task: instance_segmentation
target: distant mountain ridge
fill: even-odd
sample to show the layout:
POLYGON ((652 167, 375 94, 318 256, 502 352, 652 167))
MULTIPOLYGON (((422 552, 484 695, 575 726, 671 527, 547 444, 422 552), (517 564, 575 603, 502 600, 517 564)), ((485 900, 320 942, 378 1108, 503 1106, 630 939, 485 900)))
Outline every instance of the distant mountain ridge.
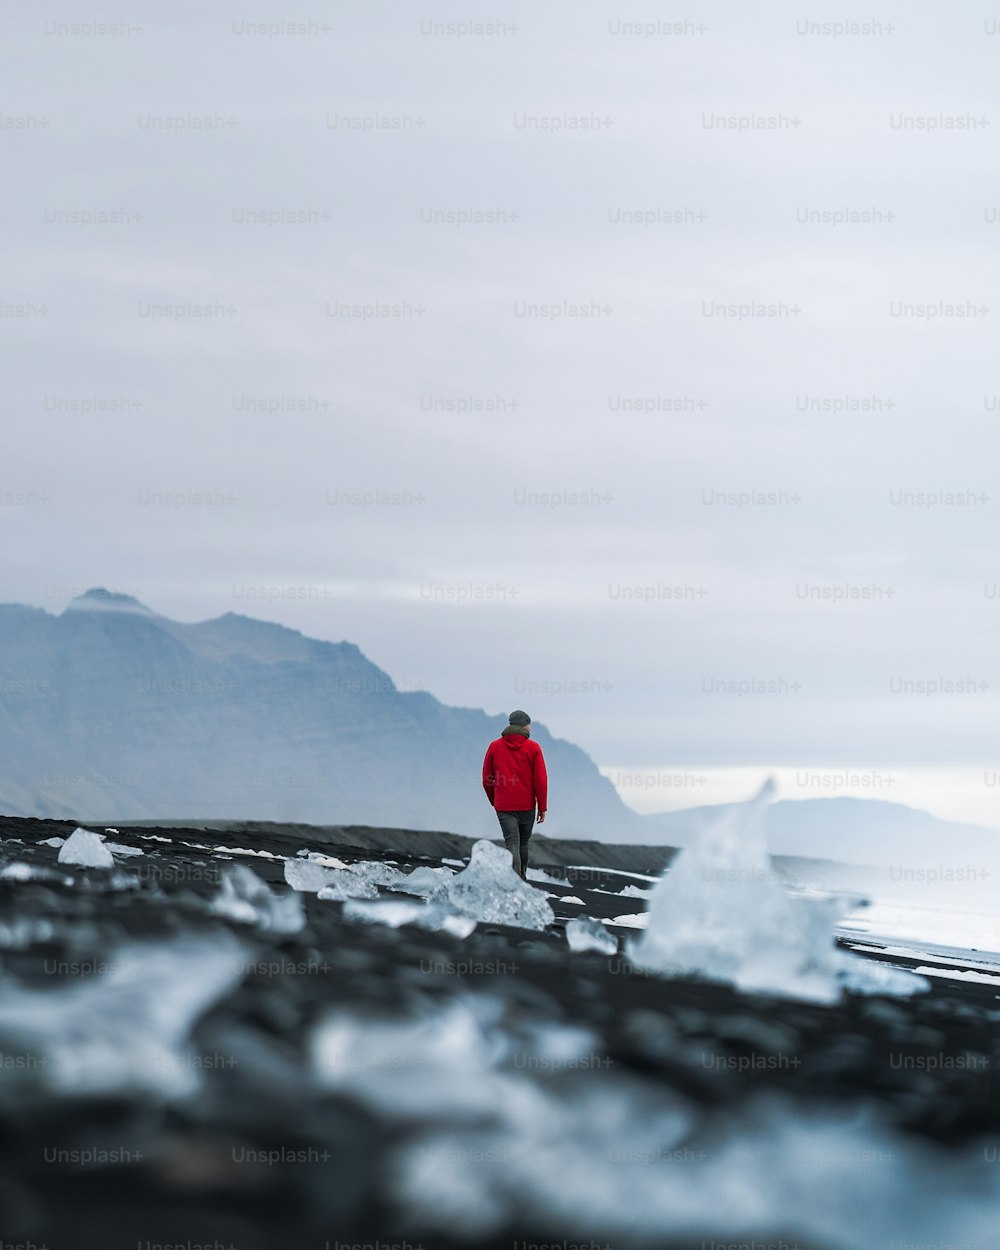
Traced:
MULTIPOLYGON (((100 820, 212 818, 357 823, 497 836, 497 823, 479 783, 483 754, 507 720, 476 709, 447 707, 427 692, 403 692, 352 643, 313 640, 292 629, 232 613, 190 625, 159 615, 132 597, 97 588, 75 598, 61 614, 16 604, 0 605, 0 807, 9 814, 100 820)), ((536 720, 532 735, 543 746, 550 774, 553 813, 545 828, 556 835, 633 840, 642 823, 580 747, 554 737, 536 720)))
MULTIPOLYGON (((479 784, 483 753, 507 720, 475 708, 448 707, 425 691, 403 691, 353 643, 314 640, 289 627, 233 613, 188 625, 157 614, 133 597, 97 588, 75 598, 60 615, 17 603, 0 605, 0 813, 89 821, 226 820, 381 826, 496 838, 499 828, 479 784)), ((823 798, 774 802, 763 815, 770 853, 876 866, 931 864, 966 857, 979 864, 998 857, 1000 834, 975 826, 941 821, 925 812, 880 800, 823 798)), ((550 817, 542 828, 549 837, 594 839, 613 844, 684 846, 731 804, 641 816, 629 808, 586 753, 534 721, 531 731, 544 750, 550 776, 550 817)))
MULTIPOLYGON (((842 796, 778 801, 763 810, 762 823, 771 855, 819 858, 854 865, 894 867, 902 880, 910 867, 952 864, 964 859, 971 870, 995 862, 1000 886, 1000 833, 981 826, 942 820, 924 811, 889 801, 842 796)), ((735 804, 697 807, 645 816, 649 841, 663 842, 682 847, 693 841, 703 828, 735 804)))

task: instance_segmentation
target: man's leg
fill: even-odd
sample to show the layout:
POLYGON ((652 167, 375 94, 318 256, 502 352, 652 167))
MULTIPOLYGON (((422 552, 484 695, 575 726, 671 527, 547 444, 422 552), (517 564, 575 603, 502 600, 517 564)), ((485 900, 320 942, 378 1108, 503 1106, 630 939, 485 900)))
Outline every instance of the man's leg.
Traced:
POLYGON ((518 812, 518 820, 520 840, 520 875, 525 881, 528 866, 529 842, 532 832, 535 819, 535 809, 518 812))
POLYGON ((512 811, 498 811, 496 813, 502 832, 505 845, 511 853, 513 871, 521 876, 520 851, 520 834, 519 813, 512 811))

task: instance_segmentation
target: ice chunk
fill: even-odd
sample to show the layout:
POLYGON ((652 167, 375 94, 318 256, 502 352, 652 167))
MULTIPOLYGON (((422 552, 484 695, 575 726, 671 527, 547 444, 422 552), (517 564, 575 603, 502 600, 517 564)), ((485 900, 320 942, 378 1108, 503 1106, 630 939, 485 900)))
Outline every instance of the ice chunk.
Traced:
POLYGON ((17 917, 6 921, 0 921, 0 948, 9 949, 24 949, 36 943, 52 941, 56 931, 56 926, 51 920, 39 917, 17 917))
POLYGON ((62 847, 65 843, 66 839, 59 837, 53 837, 41 841, 37 844, 55 848, 62 847))
POLYGON ((324 1018, 312 1036, 311 1057, 320 1085, 345 1092, 396 1120, 424 1124, 432 1120, 455 1123, 486 1120, 512 1124, 531 1121, 548 1113, 548 1102, 521 1073, 500 1070, 505 1062, 512 1069, 516 1042, 497 1027, 504 1003, 493 995, 469 995, 447 1002, 443 1008, 415 1017, 373 1019, 370 1015, 339 1011, 324 1018))
POLYGON ((510 852, 484 839, 473 844, 469 866, 446 883, 447 897, 453 908, 480 921, 530 929, 543 930, 554 921, 555 917, 551 907, 543 896, 513 871, 510 852))
POLYGON ((277 894, 246 865, 237 863, 225 866, 219 892, 210 904, 210 913, 241 923, 254 925, 264 930, 280 934, 298 933, 305 925, 305 915, 301 899, 297 893, 277 894))
POLYGON ((114 868, 113 856, 104 843, 103 836, 78 826, 60 850, 58 857, 59 863, 98 868, 114 868))
POLYGON ((566 926, 566 937, 571 950, 575 952, 594 951, 604 954, 616 954, 618 947, 617 939, 598 921, 589 917, 579 917, 570 920, 566 926))
POLYGON ((107 842, 105 845, 114 855, 129 857, 141 856, 146 853, 140 848, 136 848, 125 844, 107 842))
POLYGON ((919 974, 920 968, 913 971, 888 965, 880 961, 860 958, 838 950, 844 961, 838 971, 838 979, 845 990, 856 994, 877 995, 910 996, 931 989, 931 982, 919 974))
POLYGON ((329 900, 344 900, 350 898, 379 898, 379 893, 376 884, 360 874, 344 869, 325 867, 311 857, 306 859, 299 858, 286 860, 284 866, 285 881, 299 892, 316 893, 319 898, 329 900))
POLYGON ((671 975, 693 975, 730 983, 741 989, 825 1003, 838 1001, 846 987, 862 993, 915 993, 930 988, 926 980, 901 971, 888 978, 883 968, 873 974, 868 962, 835 946, 834 928, 838 920, 856 905, 856 900, 815 899, 792 896, 770 864, 760 821, 760 812, 773 796, 774 782, 768 781, 753 801, 728 808, 702 832, 693 844, 679 853, 652 892, 645 933, 627 944, 628 959, 638 967, 671 975))
MULTIPOLYGON (((385 1181, 404 1206, 404 1215, 432 1229, 454 1229, 472 1240, 511 1224, 523 1224, 524 1211, 530 1210, 532 1226, 582 1228, 604 1234, 592 1244, 618 1244, 609 1234, 629 1226, 618 1214, 640 1197, 650 1201, 659 1184, 688 1185, 688 1167, 678 1167, 673 1152, 691 1131, 692 1115, 676 1093, 618 1074, 589 1030, 541 1024, 524 1030, 507 1023, 499 996, 483 994, 452 1001, 444 1009, 412 1019, 377 1021, 339 1012, 325 1019, 313 1037, 312 1055, 319 1082, 367 1105, 407 1131, 396 1134, 398 1145, 385 1181), (572 1212, 583 1203, 590 1218, 585 1226, 572 1212)), ((656 1208, 662 1222, 666 1203, 656 1208)))
POLYGON ((866 1245, 995 1247, 995 1211, 999 1188, 981 1144, 948 1149, 902 1134, 869 1109, 811 1109, 762 1097, 728 1111, 708 1137, 692 1129, 690 1117, 659 1088, 613 1084, 609 1081, 574 1086, 571 1099, 549 1101, 531 1119, 527 1113, 481 1127, 454 1122, 433 1126, 400 1142, 388 1180, 403 1209, 403 1221, 484 1243, 511 1226, 586 1229, 591 1245, 659 1245, 668 1227, 672 1245, 823 1246, 845 1250, 866 1245))
POLYGON ((5 988, 0 995, 0 1037, 5 1055, 18 1047, 43 1057, 31 1070, 31 1078, 59 1093, 87 1096, 151 1094, 170 1097, 193 1093, 199 1085, 197 1068, 186 1061, 184 1050, 192 1027, 206 1009, 236 986, 244 975, 245 959, 243 946, 224 932, 208 938, 181 937, 164 943, 133 943, 114 950, 105 957, 107 971, 74 984, 44 989, 5 988))
POLYGON ((444 932, 460 938, 466 938, 476 927, 476 921, 470 917, 456 914, 447 907, 436 904, 398 900, 386 900, 375 902, 349 900, 345 903, 344 914, 346 918, 387 925, 396 929, 403 924, 412 924, 424 929, 444 932))
POLYGON ((393 865, 379 861, 361 861, 348 867, 348 871, 357 875, 362 879, 376 885, 389 886, 405 879, 406 875, 393 865))
POLYGON ((450 868, 419 866, 401 880, 388 886, 390 891, 415 895, 430 899, 438 900, 446 897, 446 885, 455 875, 450 868))
MULTIPOLYGON (((583 900, 576 896, 561 896, 560 902, 578 905, 584 905, 583 900)), ((546 897, 560 897, 560 896, 550 894, 546 897)))
POLYGON ((317 898, 321 900, 342 901, 349 899, 377 899, 379 895, 378 888, 372 883, 364 880, 354 874, 346 872, 332 874, 335 879, 331 880, 318 891, 317 898))
POLYGON ((59 872, 47 866, 30 864, 22 861, 12 861, 0 869, 0 879, 24 882, 31 881, 56 881, 66 885, 74 884, 74 878, 59 872))
POLYGON ((338 874, 336 870, 326 868, 312 861, 299 859, 287 859, 284 863, 284 878, 287 884, 297 891, 301 892, 316 893, 337 878, 338 874))

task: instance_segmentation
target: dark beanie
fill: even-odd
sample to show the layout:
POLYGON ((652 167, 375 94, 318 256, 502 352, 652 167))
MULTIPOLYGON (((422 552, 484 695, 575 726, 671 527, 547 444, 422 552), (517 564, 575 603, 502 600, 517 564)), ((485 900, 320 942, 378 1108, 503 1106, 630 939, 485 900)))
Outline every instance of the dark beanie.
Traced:
POLYGON ((527 713, 522 710, 515 710, 510 713, 509 718, 509 724, 516 726, 526 726, 530 724, 531 720, 527 713))

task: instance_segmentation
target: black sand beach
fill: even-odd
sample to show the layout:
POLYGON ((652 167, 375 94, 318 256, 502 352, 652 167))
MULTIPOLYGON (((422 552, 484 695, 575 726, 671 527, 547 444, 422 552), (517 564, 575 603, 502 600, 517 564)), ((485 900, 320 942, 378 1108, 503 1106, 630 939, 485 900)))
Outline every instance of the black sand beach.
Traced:
MULTIPOLYGON (((211 828, 119 826, 106 839, 143 851, 106 869, 59 865, 50 838, 67 838, 74 823, 10 818, 0 820, 3 986, 0 996, 3 1242, 81 1250, 169 1245, 238 1247, 451 1246, 699 1244, 689 1215, 674 1225, 622 1220, 620 1193, 610 1193, 598 1228, 584 1206, 577 1220, 542 1190, 524 1180, 500 1147, 489 1158, 490 1108, 475 1074, 446 1039, 441 1068, 425 1073, 415 1052, 408 1090, 439 1080, 446 1111, 404 1107, 341 1074, 317 1081, 317 1031, 330 1016, 371 1026, 375 1054, 389 1028, 477 1002, 507 1038, 522 1039, 501 1064, 509 1081, 537 1081, 554 1106, 595 1105, 587 1124, 607 1143, 607 1184, 622 1191, 653 1165, 696 1173, 722 1159, 734 1125, 755 1126, 785 1110, 829 1124, 871 1118, 869 1172, 900 1165, 883 1142, 904 1143, 916 1156, 980 1158, 987 1165, 1000 1118, 1000 1005, 992 985, 935 980, 930 992, 909 998, 857 997, 827 1007, 738 992, 724 985, 642 974, 622 951, 629 929, 617 928, 619 954, 570 953, 563 930, 579 914, 610 918, 645 910, 644 898, 620 894, 633 873, 655 874, 667 857, 662 848, 615 848, 533 839, 532 865, 548 875, 532 884, 549 895, 557 921, 543 933, 483 922, 465 939, 407 924, 397 928, 345 918, 345 904, 304 893, 305 926, 283 933, 209 913, 228 865, 245 863, 279 895, 288 894, 283 861, 304 851, 409 869, 468 858, 470 839, 400 830, 229 823, 211 828), (136 1039, 164 1025, 153 1003, 137 1006, 131 989, 102 1003, 103 1027, 78 1007, 70 1035, 50 1054, 45 1021, 23 995, 41 990, 51 1003, 100 982, 129 943, 226 945, 239 943, 241 971, 197 1016, 182 1046, 189 1088, 157 1089, 156 1072, 122 1081, 65 1071, 64 1050, 92 1055, 115 1044, 115 1012, 136 1039), (448 1169, 480 1179, 494 1206, 466 1225, 442 1203, 422 1202, 399 1178, 400 1158, 428 1148, 429 1134, 452 1134, 448 1169), (604 1089, 651 1106, 675 1106, 684 1123, 654 1158, 641 1133, 628 1159, 628 1122, 615 1122, 604 1089), (581 1036, 586 1046, 540 1040, 581 1036)), ((816 1235, 802 1209, 789 1209, 785 1226, 766 1210, 741 1239, 804 1246, 841 1244, 816 1235)), ((868 1245, 889 1245, 893 1226, 893 1193, 882 1224, 871 1216, 868 1245)), ((735 1240, 721 1208, 718 1226, 706 1214, 700 1244, 735 1240)), ((969 1179, 973 1203, 985 1196, 989 1168, 969 1179)), ((196 988, 201 974, 195 957, 181 979, 196 988)), ((540 1149, 538 1166, 559 1169, 559 1157, 540 1149)))

